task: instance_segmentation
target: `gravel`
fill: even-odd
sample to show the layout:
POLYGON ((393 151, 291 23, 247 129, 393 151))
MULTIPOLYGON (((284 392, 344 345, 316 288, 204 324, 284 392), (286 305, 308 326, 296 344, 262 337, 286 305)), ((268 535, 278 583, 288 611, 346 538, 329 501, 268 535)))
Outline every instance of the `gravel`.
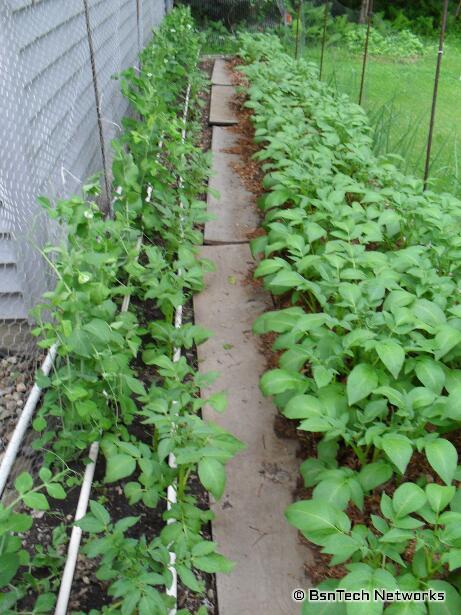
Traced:
POLYGON ((14 355, 0 359, 0 459, 8 443, 17 421, 26 402, 31 387, 33 383, 35 368, 35 362, 33 358, 26 358, 14 355))

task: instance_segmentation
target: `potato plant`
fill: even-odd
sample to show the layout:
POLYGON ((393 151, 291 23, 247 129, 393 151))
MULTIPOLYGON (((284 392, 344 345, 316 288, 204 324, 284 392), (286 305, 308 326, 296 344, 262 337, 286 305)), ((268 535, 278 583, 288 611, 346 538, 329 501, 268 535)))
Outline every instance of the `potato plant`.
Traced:
MULTIPOLYGON (((252 110, 256 142, 262 146, 256 157, 263 167, 265 195, 260 198, 265 234, 252 242, 253 253, 262 257, 254 274, 275 297, 280 308, 262 315, 254 324, 256 334, 276 334, 273 350, 279 354, 279 365, 262 375, 261 388, 287 418, 298 421, 298 430, 310 433, 319 440, 316 457, 307 459, 300 468, 306 487, 312 489, 312 497, 288 508, 287 519, 332 557, 332 565, 347 562, 348 573, 338 584, 343 588, 361 587, 442 588, 447 591, 446 612, 457 612, 461 609, 459 547, 460 471, 451 433, 461 427, 461 313, 460 240, 461 202, 450 195, 423 192, 421 181, 402 175, 388 158, 377 159, 372 152, 370 130, 364 110, 318 81, 316 67, 283 54, 277 39, 261 35, 242 37, 243 71, 250 82, 247 106, 252 110), (352 525, 346 512, 352 505, 365 512, 367 497, 381 493, 381 516, 373 515, 365 525, 352 525), (418 455, 428 465, 414 483, 405 477, 418 455), (341 465, 346 451, 352 463, 341 465)), ((440 604, 388 606, 385 613, 435 613, 440 604)), ((324 613, 382 613, 384 605, 353 605, 342 610, 333 605, 324 613)), ((305 604, 304 613, 311 613, 319 606, 305 604)))
POLYGON ((205 588, 195 571, 212 572, 231 570, 233 564, 217 552, 216 543, 202 539, 202 527, 212 519, 211 511, 202 509, 188 488, 190 476, 195 474, 217 501, 225 490, 225 464, 243 446, 233 436, 201 418, 201 409, 206 402, 219 411, 226 409, 226 396, 220 392, 205 400, 200 395, 201 388, 215 379, 216 374, 199 374, 183 356, 175 362, 174 349, 187 349, 206 340, 211 333, 189 323, 175 328, 175 310, 203 287, 203 272, 212 265, 198 258, 197 247, 203 239, 197 228, 207 217, 200 197, 208 175, 208 160, 199 147, 200 92, 206 82, 197 66, 200 42, 187 9, 177 9, 168 16, 141 57, 141 70, 127 70, 121 77, 122 92, 131 101, 135 119, 125 119, 122 136, 113 144, 114 217, 107 220, 93 201, 100 194, 97 177, 84 186, 82 195, 54 203, 45 198, 40 199, 49 214, 68 230, 64 244, 46 248, 44 253, 56 275, 56 289, 46 294, 34 313, 38 325, 35 331, 42 349, 58 344, 58 360, 49 378, 39 374, 36 379, 46 394, 32 424, 38 435, 34 446, 44 452, 44 464, 39 473, 42 482, 35 487, 31 476, 22 474, 14 484, 19 495, 10 506, 0 508, 0 612, 7 614, 24 612, 22 599, 31 589, 36 598, 32 613, 47 613, 53 609, 64 561, 66 526, 59 527, 47 552, 37 546, 33 554, 23 549, 21 535, 29 530, 34 519, 16 506, 52 513, 52 499, 64 499, 67 490, 80 482, 80 476, 68 467, 86 463, 89 445, 98 440, 105 459, 105 485, 123 480, 124 495, 131 506, 141 502, 148 508, 164 510, 164 529, 151 541, 142 534, 132 538, 139 515, 113 520, 96 487, 88 514, 78 523, 85 535, 84 552, 88 558, 97 558, 97 577, 106 584, 111 604, 90 612, 117 615, 167 615, 174 602, 165 592, 172 582, 169 552, 174 553, 180 581, 193 592, 202 593, 205 588), (140 303, 149 301, 157 317, 143 325, 133 300, 129 312, 121 311, 122 300, 129 294, 140 303), (171 484, 177 485, 177 503, 166 511, 167 491, 171 484), (191 98, 186 136, 183 112, 187 93, 191 98), (135 363, 149 370, 149 386, 141 378, 135 363), (142 426, 143 439, 134 434, 133 425, 142 426), (175 454, 176 468, 168 464, 169 453, 175 454), (50 574, 45 578, 35 571, 45 568, 50 574))

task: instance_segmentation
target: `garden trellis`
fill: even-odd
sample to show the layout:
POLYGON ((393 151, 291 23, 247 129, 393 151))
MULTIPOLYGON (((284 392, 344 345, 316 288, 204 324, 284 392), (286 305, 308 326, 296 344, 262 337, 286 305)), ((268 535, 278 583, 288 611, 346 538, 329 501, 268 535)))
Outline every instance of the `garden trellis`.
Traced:
POLYGON ((110 141, 118 135, 121 120, 128 110, 127 101, 122 97, 118 81, 112 77, 136 63, 139 52, 173 3, 167 0, 8 0, 0 6, 1 83, 0 90, 1 127, 3 147, 0 166, 0 350, 23 354, 35 352, 29 335, 30 321, 29 312, 44 292, 54 285, 54 277, 48 259, 41 251, 46 243, 61 236, 61 229, 47 220, 36 198, 43 194, 64 198, 79 192, 88 176, 101 171, 105 190, 100 204, 107 209, 111 162, 110 141))

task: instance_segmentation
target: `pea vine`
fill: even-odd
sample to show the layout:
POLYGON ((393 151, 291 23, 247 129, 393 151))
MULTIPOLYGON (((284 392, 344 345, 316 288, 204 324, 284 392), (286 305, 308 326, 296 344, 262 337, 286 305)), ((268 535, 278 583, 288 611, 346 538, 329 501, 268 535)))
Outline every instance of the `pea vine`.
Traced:
POLYGON ((89 513, 78 523, 86 537, 82 553, 98 560, 96 576, 105 583, 110 601, 101 610, 91 609, 91 613, 166 615, 175 602, 167 593, 172 581, 171 552, 180 581, 193 592, 204 593, 204 583, 195 572, 228 572, 233 564, 218 552, 216 544, 202 538, 202 527, 212 519, 211 511, 203 509, 188 487, 192 475, 218 500, 225 487, 225 464, 243 445, 231 435, 200 417, 205 403, 222 412, 226 406, 225 394, 219 392, 206 400, 200 396, 201 388, 215 380, 216 374, 199 374, 179 352, 204 342, 211 333, 189 322, 175 327, 175 311, 203 288, 203 273, 212 265, 198 258, 197 247, 203 241, 199 226, 208 218, 202 198, 209 171, 208 158, 199 148, 201 92, 206 82, 197 62, 201 42, 187 9, 176 9, 167 17, 140 58, 140 70, 130 69, 121 74, 121 89, 132 105, 133 117, 124 120, 122 134, 113 144, 114 216, 106 219, 95 202, 100 193, 98 177, 85 184, 82 195, 53 203, 45 198, 39 199, 51 217, 68 230, 65 244, 45 248, 44 255, 56 274, 56 286, 34 310, 39 347, 47 349, 57 343, 58 357, 50 377, 37 374, 37 382, 46 392, 32 425, 38 436, 33 446, 44 456, 38 485, 28 473, 21 474, 14 484, 18 495, 8 506, 0 503, 0 609, 2 613, 44 613, 52 611, 62 571, 64 547, 67 540, 66 523, 56 527, 50 548, 23 549, 21 535, 30 530, 34 520, 27 509, 53 514, 53 500, 66 498, 66 492, 81 482, 81 472, 75 469, 86 463, 90 445, 98 440, 105 459, 104 485, 123 480, 123 493, 129 504, 163 511, 164 527, 153 540, 132 532, 140 516, 112 520, 102 497, 91 500, 89 513), (177 502, 167 508, 168 486, 177 486, 177 502), (186 95, 190 98, 186 133, 183 113, 186 95), (141 306, 145 305, 154 316, 145 323, 141 306), (125 296, 133 298, 128 312, 121 309, 125 296), (168 463, 169 454, 174 454, 175 466, 168 463), (48 574, 36 574, 39 568, 48 574))
MULTIPOLYGON (((252 242, 253 253, 263 256, 254 274, 275 297, 280 309, 263 314, 254 325, 255 333, 276 335, 273 349, 279 359, 277 368, 267 371, 260 380, 263 393, 271 397, 284 416, 297 421, 298 433, 307 433, 316 445, 316 456, 305 459, 300 469, 310 497, 288 507, 287 520, 331 558, 330 566, 345 565, 344 577, 323 582, 321 588, 412 590, 435 590, 447 592, 444 604, 434 603, 323 605, 322 613, 416 613, 461 612, 460 471, 455 443, 461 424, 461 302, 460 237, 461 203, 451 195, 423 192, 421 182, 400 173, 389 159, 377 159, 372 152, 369 123, 362 109, 317 80, 318 68, 303 61, 296 62, 284 54, 276 38, 261 36, 242 36, 243 71, 250 83, 247 106, 252 110, 256 141, 262 146, 256 157, 263 165, 265 195, 261 197, 265 234, 252 242)), ((319 604, 304 604, 303 614, 319 613, 319 604)))

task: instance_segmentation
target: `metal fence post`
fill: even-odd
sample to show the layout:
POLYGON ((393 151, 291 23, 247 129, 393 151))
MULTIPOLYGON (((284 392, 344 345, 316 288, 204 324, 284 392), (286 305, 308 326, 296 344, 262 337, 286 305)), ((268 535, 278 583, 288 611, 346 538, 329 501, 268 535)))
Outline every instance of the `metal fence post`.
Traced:
POLYGON ((359 99, 359 104, 362 104, 364 89, 366 71, 366 67, 368 58, 369 40, 370 36, 372 20, 373 16, 373 0, 369 0, 368 11, 367 28, 364 51, 362 71, 360 88, 359 99))
POLYGON ((111 193, 109 175, 106 158, 104 136, 102 121, 100 97, 95 60, 95 56, 89 9, 88 0, 82 0, 84 9, 90 58, 94 93, 98 128, 101 152, 105 187, 107 202, 107 209, 111 214, 111 193))
POLYGON ((435 121, 438 92, 444 45, 447 21, 449 0, 444 0, 444 3, 438 53, 435 77, 434 82, 434 87, 430 123, 428 139, 424 175, 424 190, 427 190, 430 167, 430 163, 435 121))

